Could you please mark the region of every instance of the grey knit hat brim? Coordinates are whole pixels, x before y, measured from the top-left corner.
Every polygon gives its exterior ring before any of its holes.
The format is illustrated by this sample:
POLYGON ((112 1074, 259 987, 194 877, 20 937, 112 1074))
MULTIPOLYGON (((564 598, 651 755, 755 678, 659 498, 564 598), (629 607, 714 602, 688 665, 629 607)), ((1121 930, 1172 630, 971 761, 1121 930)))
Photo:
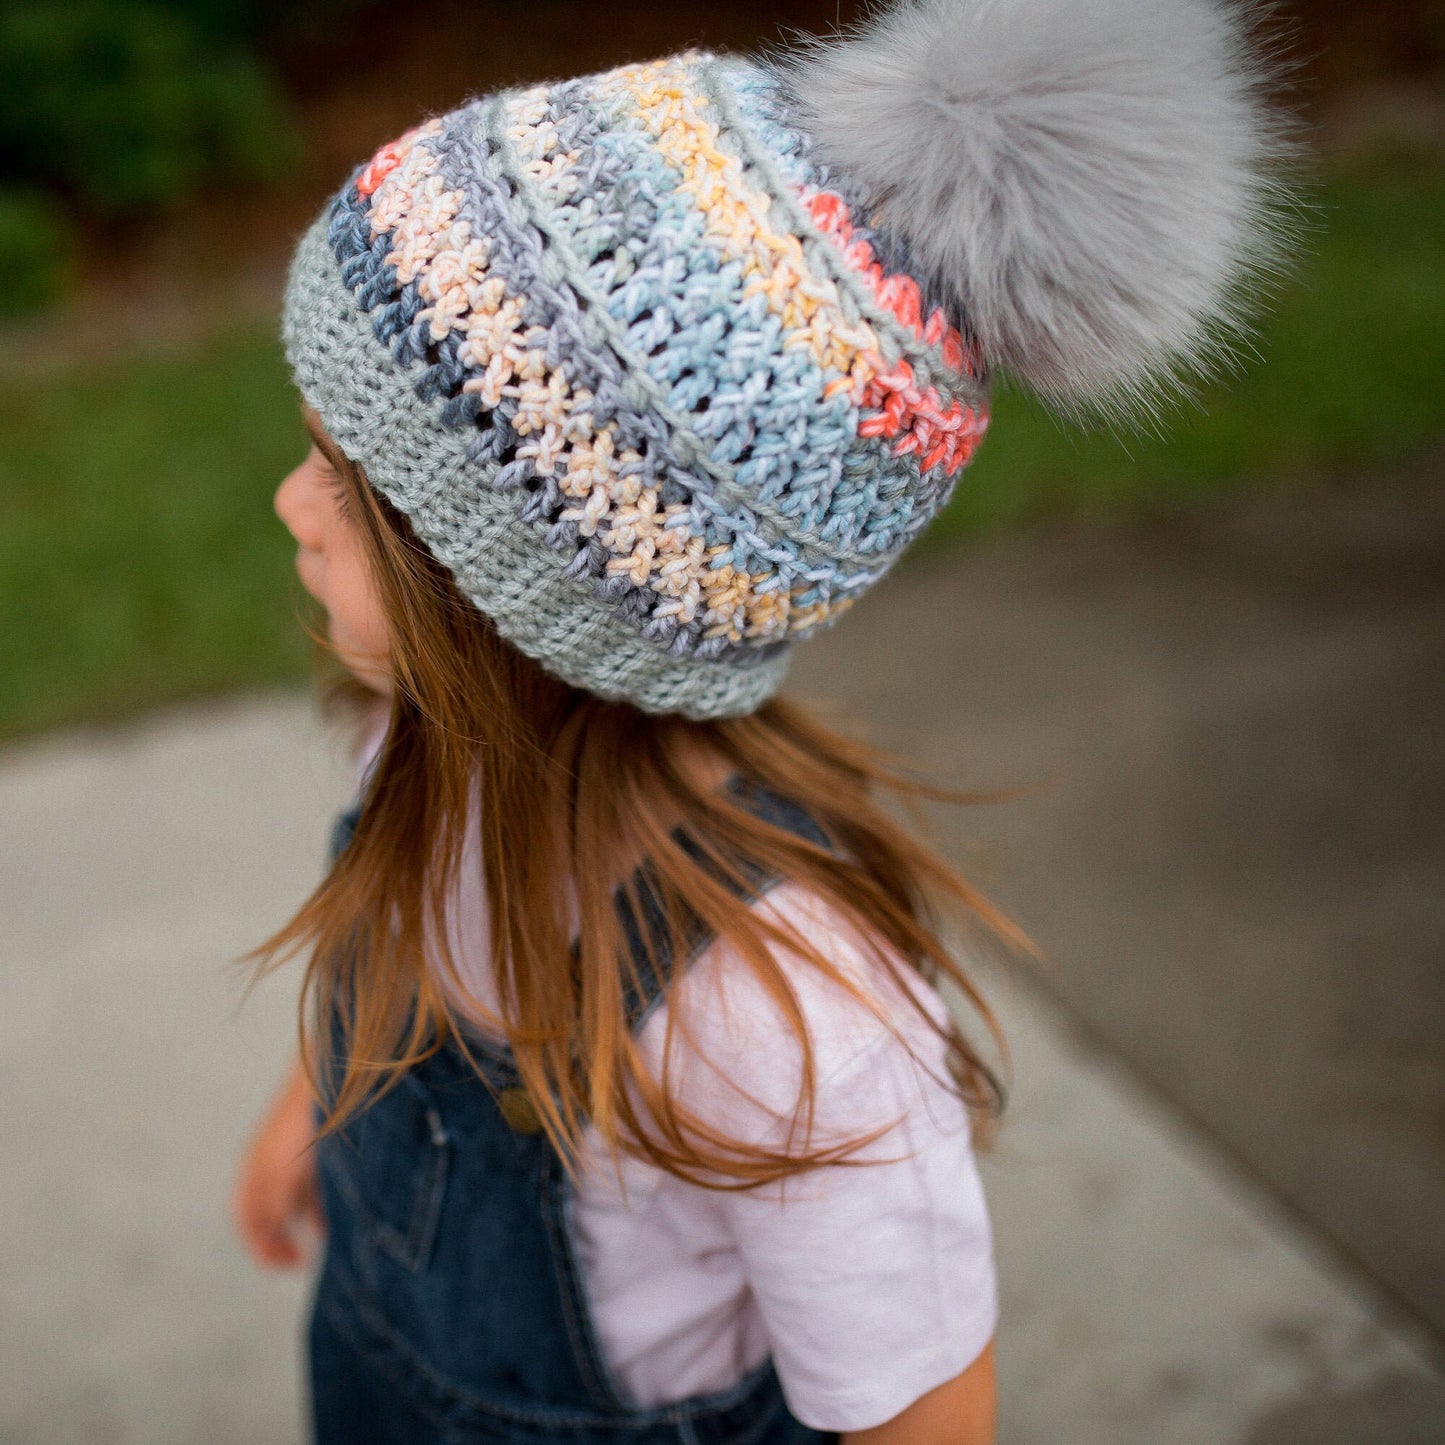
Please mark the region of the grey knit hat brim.
POLYGON ((375 340, 372 321, 343 282, 322 216, 305 233, 292 262, 283 315, 284 344, 298 389, 341 451, 362 467, 373 486, 407 517, 418 538, 452 573, 461 593, 495 624, 499 634, 558 678, 609 700, 630 702, 642 710, 705 719, 749 714, 779 689, 789 664, 786 644, 753 654, 746 665, 672 656, 619 621, 616 611, 563 576, 566 559, 531 529, 518 526, 515 499, 486 485, 468 456, 466 432, 439 425, 440 402, 419 399, 413 384, 421 363, 404 368, 375 340))

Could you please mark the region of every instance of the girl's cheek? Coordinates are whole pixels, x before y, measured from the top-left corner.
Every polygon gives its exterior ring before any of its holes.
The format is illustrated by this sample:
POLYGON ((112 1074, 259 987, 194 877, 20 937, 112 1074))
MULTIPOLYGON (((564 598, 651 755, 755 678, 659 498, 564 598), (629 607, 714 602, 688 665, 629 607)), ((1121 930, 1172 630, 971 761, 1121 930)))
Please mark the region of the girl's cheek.
POLYGON ((360 584, 358 614, 367 650, 378 657, 386 657, 390 650, 390 638, 380 597, 370 577, 369 569, 363 568, 360 584))
POLYGON ((345 644, 358 660, 354 669, 369 686, 378 687, 390 680, 390 638, 380 600, 370 580, 369 574, 363 566, 347 578, 347 596, 339 618, 333 614, 333 624, 345 632, 345 644))
POLYGON ((379 610, 369 621, 364 642, 367 656, 375 661, 375 667, 390 673, 390 638, 379 610))

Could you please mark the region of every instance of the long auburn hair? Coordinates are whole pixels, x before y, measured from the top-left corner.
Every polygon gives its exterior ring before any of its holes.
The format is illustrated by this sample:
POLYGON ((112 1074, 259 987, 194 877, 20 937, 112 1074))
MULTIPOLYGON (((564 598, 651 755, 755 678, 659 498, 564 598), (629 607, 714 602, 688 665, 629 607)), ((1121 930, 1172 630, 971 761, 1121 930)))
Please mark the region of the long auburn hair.
MULTIPOLYGON (((904 798, 968 799, 909 779, 874 749, 829 730, 793 703, 773 700, 749 716, 704 722, 648 713, 568 686, 502 639, 351 461, 312 426, 316 441, 339 478, 339 504, 359 529, 387 622, 393 685, 387 729, 369 776, 353 838, 296 916, 252 955, 265 967, 306 952, 301 1018, 302 1053, 333 1130, 449 1040, 466 1049, 468 1030, 455 1005, 460 985, 447 928, 469 826, 478 826, 499 1018, 478 1009, 473 1021, 505 1038, 543 1130, 570 1166, 589 1122, 610 1150, 630 1152, 679 1177, 714 1188, 747 1188, 851 1157, 872 1138, 815 1140, 810 1136, 817 1071, 803 1011, 777 954, 786 950, 875 1009, 879 1006, 810 939, 749 906, 739 889, 750 865, 802 885, 846 921, 895 983, 911 972, 958 989, 999 1043, 992 1015, 942 938, 940 907, 994 940, 1017 946, 1023 938, 942 859, 891 818, 872 795, 880 787, 904 798), (689 924, 726 939, 776 1004, 794 1047, 801 1082, 784 1142, 770 1146, 727 1137, 688 1111, 641 1058, 624 1002, 637 977, 613 894, 642 859, 650 860, 674 959, 686 959, 689 924), (717 780, 735 774, 799 804, 827 833, 827 848, 759 818, 717 780)), ((982 1131, 1002 1106, 998 1078, 955 1021, 944 1027, 951 1079, 982 1131)), ((669 1007, 664 1060, 689 1033, 684 1010, 669 1007)))

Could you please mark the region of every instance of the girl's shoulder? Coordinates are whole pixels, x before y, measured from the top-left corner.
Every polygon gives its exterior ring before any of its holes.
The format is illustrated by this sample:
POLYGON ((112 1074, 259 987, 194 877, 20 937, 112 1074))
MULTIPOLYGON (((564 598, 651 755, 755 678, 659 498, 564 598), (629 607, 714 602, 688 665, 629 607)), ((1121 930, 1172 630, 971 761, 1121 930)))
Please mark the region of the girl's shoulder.
POLYGON ((907 964, 865 937, 837 905, 801 884, 785 881, 773 887, 752 905, 766 921, 820 953, 835 972, 830 976, 799 950, 778 944, 769 951, 774 968, 761 973, 729 938, 713 938, 694 958, 641 1029, 638 1043, 648 1064, 675 1097, 733 1138, 761 1138, 774 1128, 787 1128, 810 1076, 814 1142, 895 1128, 926 1101, 931 1116, 951 1131, 968 1127, 967 1111, 949 1081, 945 1036, 949 1014, 944 999, 907 964))
POLYGON ((753 906, 806 937, 839 971, 835 979, 781 947, 774 957, 788 997, 767 983, 726 938, 716 939, 698 955, 638 1037, 652 1069, 666 1077, 671 1095, 707 1127, 732 1140, 795 1152, 804 1053, 791 1023, 805 1027, 813 1061, 813 1100, 805 1142, 814 1151, 864 1141, 846 1155, 851 1167, 831 1164, 745 1190, 709 1191, 629 1159, 616 1186, 605 1169, 593 1177, 583 1218, 595 1234, 626 1231, 639 1200, 646 1199, 645 1218, 679 1238, 735 1250, 746 1279, 749 1311, 756 1312, 793 1412, 821 1429, 860 1429, 891 1417, 972 1362, 991 1339, 998 1316, 991 1229, 973 1153, 968 1111, 952 1085, 942 1034, 949 1017, 943 999, 900 960, 897 977, 836 906, 797 883, 781 883, 753 906))

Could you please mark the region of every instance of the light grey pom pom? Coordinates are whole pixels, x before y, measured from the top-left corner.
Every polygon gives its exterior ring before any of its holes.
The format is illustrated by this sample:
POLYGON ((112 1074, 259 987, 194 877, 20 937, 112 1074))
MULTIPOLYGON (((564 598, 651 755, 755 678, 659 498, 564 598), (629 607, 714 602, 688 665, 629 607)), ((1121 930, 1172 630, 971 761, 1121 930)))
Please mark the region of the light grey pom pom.
POLYGON ((1278 163, 1292 151, 1285 122, 1263 102, 1271 68, 1248 38, 1247 11, 1233 0, 904 0, 845 36, 808 45, 786 68, 786 83, 821 159, 847 175, 907 243, 918 266, 959 303, 989 362, 999 364, 1065 411, 1097 406, 1116 413, 1147 409, 1158 391, 1214 368, 1242 332, 1253 281, 1277 265, 1289 227, 1278 163))

